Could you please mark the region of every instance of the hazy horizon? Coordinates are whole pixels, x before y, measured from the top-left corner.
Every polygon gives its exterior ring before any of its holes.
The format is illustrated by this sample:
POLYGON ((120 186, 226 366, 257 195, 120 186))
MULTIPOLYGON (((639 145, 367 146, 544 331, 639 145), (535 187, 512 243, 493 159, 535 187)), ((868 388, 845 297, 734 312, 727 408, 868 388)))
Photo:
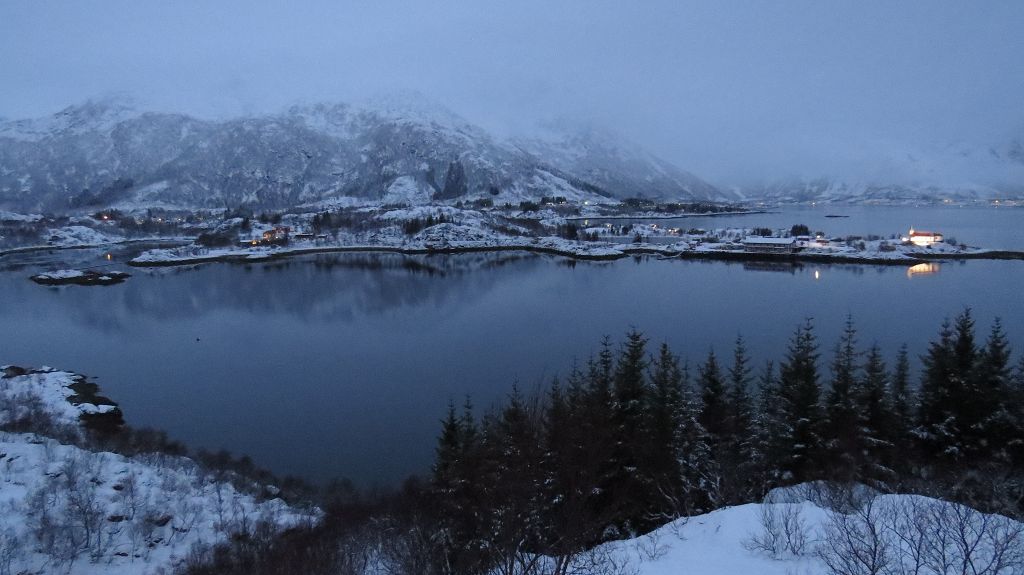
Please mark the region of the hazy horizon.
MULTIPOLYGON (((959 157, 961 150, 999 148, 1024 135, 1024 40, 1024 2, 936 2, 829 4, 816 2, 756 3, 657 2, 631 7, 608 2, 546 4, 530 1, 499 7, 462 3, 423 6, 393 2, 350 5, 314 2, 298 6, 233 2, 144 5, 129 2, 5 4, 0 10, 0 50, 11 56, 0 61, 0 77, 10 89, 0 92, 0 117, 15 119, 44 116, 108 93, 129 93, 152 109, 215 117, 277 112, 296 102, 351 102, 394 91, 417 91, 498 135, 529 132, 538 121, 564 117, 610 127, 675 164, 719 185, 738 185, 758 179, 829 174, 906 177, 908 156, 959 157)), ((959 166, 945 161, 913 169, 938 174, 985 174, 985 160, 966 156, 959 166)))

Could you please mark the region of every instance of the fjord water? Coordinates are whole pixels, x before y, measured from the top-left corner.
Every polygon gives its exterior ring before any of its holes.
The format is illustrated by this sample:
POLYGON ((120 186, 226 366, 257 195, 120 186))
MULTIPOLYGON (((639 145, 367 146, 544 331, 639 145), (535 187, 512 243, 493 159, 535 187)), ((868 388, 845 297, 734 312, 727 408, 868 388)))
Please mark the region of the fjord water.
MULTIPOLYGON (((835 265, 772 266, 646 258, 594 263, 515 253, 416 257, 387 254, 328 255, 254 264, 212 264, 183 268, 137 269, 126 283, 117 286, 45 288, 26 279, 41 268, 104 264, 107 251, 77 250, 4 257, 0 263, 0 362, 65 368, 94 376, 106 394, 121 404, 131 424, 163 429, 192 446, 247 454, 279 474, 294 474, 317 480, 346 475, 361 484, 393 484, 408 474, 428 471, 438 427, 450 400, 460 405, 468 394, 480 410, 508 395, 514 383, 528 391, 586 361, 606 334, 617 340, 632 326, 646 333, 653 346, 665 341, 695 364, 712 349, 727 362, 736 336, 743 334, 757 363, 781 357, 796 324, 812 317, 820 338, 823 370, 847 314, 854 317, 862 346, 878 341, 890 361, 899 345, 907 342, 913 358, 923 352, 945 318, 971 306, 983 338, 993 317, 1001 317, 1017 354, 1024 352, 1024 261, 975 261, 939 264, 937 268, 835 265)), ((966 243, 988 245, 1001 237, 1005 248, 1024 249, 1020 227, 1004 215, 1024 215, 1020 210, 958 211, 949 221, 894 209, 886 217, 954 235, 966 243), (985 242, 966 231, 988 230, 985 242)), ((788 213, 713 219, 702 227, 747 226, 789 227, 782 222, 815 224, 808 214, 788 213)), ((113 251, 112 260, 123 262, 132 251, 113 251)), ((825 222, 855 223, 853 217, 825 222)))

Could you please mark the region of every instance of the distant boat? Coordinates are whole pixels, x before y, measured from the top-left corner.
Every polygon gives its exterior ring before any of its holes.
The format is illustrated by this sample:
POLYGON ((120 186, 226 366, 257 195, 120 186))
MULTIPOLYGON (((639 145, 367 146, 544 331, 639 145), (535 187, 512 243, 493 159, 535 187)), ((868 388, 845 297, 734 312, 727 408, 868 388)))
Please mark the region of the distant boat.
POLYGON ((851 217, 847 215, 833 214, 826 214, 825 217, 828 218, 846 218, 851 217))

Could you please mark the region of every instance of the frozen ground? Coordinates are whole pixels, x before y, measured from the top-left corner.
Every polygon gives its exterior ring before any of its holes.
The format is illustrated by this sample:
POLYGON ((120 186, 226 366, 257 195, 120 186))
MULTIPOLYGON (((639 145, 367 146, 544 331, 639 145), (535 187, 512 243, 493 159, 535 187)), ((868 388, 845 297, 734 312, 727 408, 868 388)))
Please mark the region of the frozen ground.
MULTIPOLYGON (((272 488, 239 492, 224 476, 209 472, 188 458, 147 452, 130 457, 107 452, 95 452, 30 433, 0 432, 0 573, 140 574, 169 572, 184 559, 195 546, 210 546, 238 533, 251 533, 265 525, 274 530, 317 520, 318 511, 298 509, 268 495, 272 488)), ((79 392, 70 387, 85 381, 77 374, 45 368, 24 373, 15 369, 0 367, 0 424, 6 424, 26 414, 22 410, 43 408, 56 422, 77 427, 80 415, 115 411, 116 406, 102 398, 72 404, 79 392)))

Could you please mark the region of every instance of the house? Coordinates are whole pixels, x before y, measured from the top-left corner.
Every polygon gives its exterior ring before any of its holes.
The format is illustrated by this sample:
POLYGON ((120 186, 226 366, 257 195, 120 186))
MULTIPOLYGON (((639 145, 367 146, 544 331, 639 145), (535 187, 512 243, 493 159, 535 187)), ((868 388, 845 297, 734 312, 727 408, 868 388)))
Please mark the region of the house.
POLYGON ((796 248, 796 243, 794 238, 781 238, 769 237, 749 236, 743 240, 744 249, 748 252, 759 253, 793 253, 796 248))
POLYGON ((270 245, 282 245, 287 244, 290 238, 291 227, 286 226, 278 226, 263 232, 261 236, 254 236, 248 239, 242 239, 238 244, 245 247, 252 247, 270 245))
POLYGON ((935 232, 915 230, 911 227, 907 236, 902 237, 902 241, 905 243, 911 243, 920 247, 927 247, 943 241, 943 236, 939 233, 935 232))
POLYGON ((285 241, 289 239, 291 228, 287 226, 277 226, 270 230, 263 232, 263 238, 264 242, 285 241))

